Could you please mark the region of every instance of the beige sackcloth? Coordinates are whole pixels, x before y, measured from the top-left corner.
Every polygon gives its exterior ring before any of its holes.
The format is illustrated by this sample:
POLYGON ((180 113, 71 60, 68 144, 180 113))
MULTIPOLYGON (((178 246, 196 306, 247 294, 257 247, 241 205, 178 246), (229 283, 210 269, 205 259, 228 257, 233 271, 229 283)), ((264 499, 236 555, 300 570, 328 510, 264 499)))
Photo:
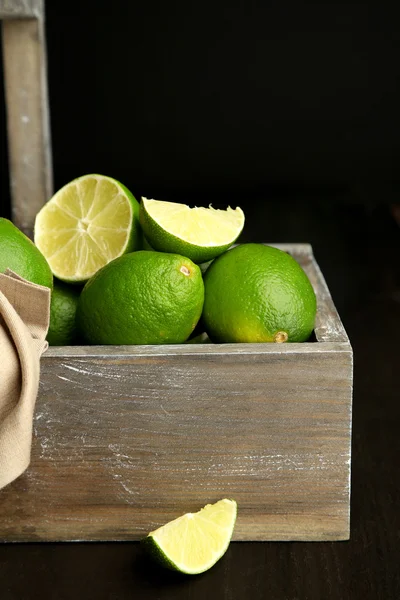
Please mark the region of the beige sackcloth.
POLYGON ((22 474, 29 465, 32 439, 33 415, 39 383, 40 357, 49 345, 45 339, 48 331, 50 311, 50 289, 31 283, 8 270, 4 273, 0 273, 0 488, 4 487, 22 474))

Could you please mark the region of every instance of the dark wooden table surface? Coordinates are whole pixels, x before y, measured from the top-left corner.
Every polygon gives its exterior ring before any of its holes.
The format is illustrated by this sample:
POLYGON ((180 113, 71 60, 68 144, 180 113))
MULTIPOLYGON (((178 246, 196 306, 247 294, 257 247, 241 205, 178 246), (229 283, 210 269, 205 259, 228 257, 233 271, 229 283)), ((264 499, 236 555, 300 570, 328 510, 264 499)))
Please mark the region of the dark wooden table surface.
POLYGON ((399 459, 400 455, 400 351, 400 231, 389 206, 339 201, 325 202, 286 202, 280 206, 278 202, 260 205, 255 202, 247 206, 247 232, 242 241, 311 242, 353 346, 355 358, 351 524, 351 538, 349 542, 317 543, 232 543, 225 557, 207 573, 196 577, 183 577, 154 567, 143 555, 139 543, 9 544, 0 546, 0 600, 56 599, 116 599, 135 598, 208 599, 331 600, 394 600, 400 597, 399 459))

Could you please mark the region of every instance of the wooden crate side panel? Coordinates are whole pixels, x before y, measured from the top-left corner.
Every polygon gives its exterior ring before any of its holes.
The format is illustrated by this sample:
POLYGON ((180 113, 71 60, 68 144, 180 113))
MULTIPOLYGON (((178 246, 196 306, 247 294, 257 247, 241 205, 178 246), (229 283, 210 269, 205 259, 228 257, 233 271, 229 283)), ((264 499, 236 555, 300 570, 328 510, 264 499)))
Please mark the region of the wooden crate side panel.
POLYGON ((347 335, 331 296, 327 285, 318 265, 313 257, 298 261, 303 268, 315 290, 317 297, 317 312, 314 331, 318 342, 344 342, 349 343, 347 335))
POLYGON ((0 540, 133 540, 171 519, 222 497, 234 497, 239 503, 239 512, 234 540, 297 540, 347 539, 349 531, 349 491, 351 419, 351 351, 334 352, 234 354, 181 354, 178 359, 172 355, 71 358, 43 357, 41 383, 35 418, 31 466, 23 476, 0 492, 0 540))

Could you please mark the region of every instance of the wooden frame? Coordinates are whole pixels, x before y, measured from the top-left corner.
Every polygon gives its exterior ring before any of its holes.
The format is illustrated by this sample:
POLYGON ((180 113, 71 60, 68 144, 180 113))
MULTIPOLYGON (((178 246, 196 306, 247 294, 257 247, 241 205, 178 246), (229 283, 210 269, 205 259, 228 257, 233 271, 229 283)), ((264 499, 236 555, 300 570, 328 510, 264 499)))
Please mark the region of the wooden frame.
POLYGON ((45 202, 51 197, 53 189, 49 113, 47 83, 46 51, 44 21, 44 0, 0 0, 0 18, 2 22, 3 53, 5 86, 12 209, 12 221, 31 238, 35 216, 45 202))
POLYGON ((0 492, 0 539, 7 541, 46 540, 134 540, 171 519, 226 496, 236 498, 239 508, 234 536, 236 540, 341 540, 349 538, 352 382, 352 349, 309 245, 279 245, 293 255, 306 271, 318 296, 318 313, 315 331, 316 341, 299 344, 252 344, 91 347, 50 348, 42 358, 41 381, 35 416, 31 465, 25 474, 0 492))

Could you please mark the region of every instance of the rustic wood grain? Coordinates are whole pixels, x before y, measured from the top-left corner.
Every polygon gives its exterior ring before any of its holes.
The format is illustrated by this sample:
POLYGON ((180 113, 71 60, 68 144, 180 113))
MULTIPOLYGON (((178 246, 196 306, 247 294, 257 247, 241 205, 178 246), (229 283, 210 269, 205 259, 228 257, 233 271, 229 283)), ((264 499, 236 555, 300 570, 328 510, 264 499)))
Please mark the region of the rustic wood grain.
POLYGON ((333 347, 327 352, 249 352, 244 354, 189 351, 178 355, 148 355, 138 354, 64 359, 50 355, 43 358, 41 388, 36 414, 32 466, 25 475, 0 494, 2 502, 1 534, 3 539, 136 539, 170 518, 224 496, 237 498, 240 508, 235 539, 344 539, 348 537, 350 448, 351 354, 347 348, 333 347))
POLYGON ((3 51, 10 173, 12 204, 12 216, 14 223, 31 237, 36 214, 52 194, 52 167, 46 65, 46 53, 43 17, 43 3, 38 0, 30 3, 16 3, 34 8, 36 18, 28 19, 12 19, 3 21, 3 51))
POLYGON ((349 343, 348 337, 336 309, 324 278, 313 256, 303 260, 298 260, 308 276, 316 292, 318 301, 318 308, 315 326, 315 334, 318 342, 344 342, 349 343))
MULTIPOLYGON (((348 342, 325 341, 300 344, 250 344, 52 348, 43 356, 40 389, 36 410, 31 466, 23 476, 0 492, 0 539, 8 541, 37 540, 135 540, 168 520, 225 496, 235 498, 240 506, 234 540, 341 540, 349 537, 352 377, 352 351, 348 342)), ((338 326, 326 328, 326 336, 336 338, 338 326)), ((329 298, 321 297, 320 307, 330 306, 329 298)), ((316 270, 317 293, 323 284, 316 270)), ((310 258, 309 250, 301 256, 310 258)))
POLYGON ((0 19, 32 18, 36 18, 43 14, 43 2, 40 0, 0 0, 0 19))

